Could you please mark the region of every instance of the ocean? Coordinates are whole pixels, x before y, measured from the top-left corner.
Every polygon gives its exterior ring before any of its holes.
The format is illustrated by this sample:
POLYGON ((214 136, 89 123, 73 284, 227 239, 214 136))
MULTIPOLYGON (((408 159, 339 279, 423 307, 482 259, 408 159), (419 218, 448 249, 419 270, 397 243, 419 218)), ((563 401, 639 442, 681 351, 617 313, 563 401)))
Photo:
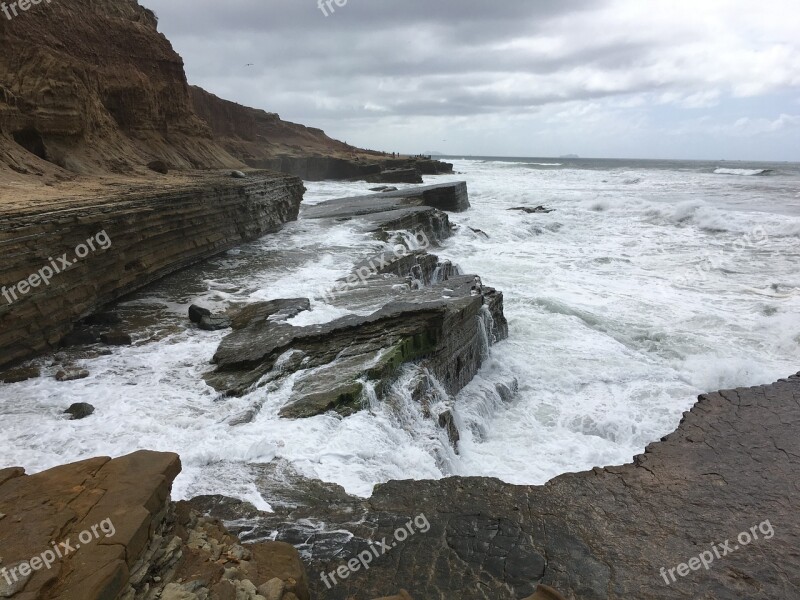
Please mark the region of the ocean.
MULTIPOLYGON (((350 493, 368 497, 375 484, 395 479, 434 479, 454 475, 496 477, 514 484, 541 484, 560 474, 625 463, 673 429, 702 392, 768 383, 799 371, 800 340, 800 164, 455 157, 455 175, 426 176, 426 183, 467 180, 472 209, 450 217, 459 228, 435 253, 504 293, 511 338, 495 345, 479 374, 456 398, 439 398, 451 407, 461 437, 457 454, 440 428, 413 403, 404 389, 408 373, 400 377, 392 403, 371 403, 370 408, 348 418, 328 415, 293 422, 276 417, 290 390, 268 394, 260 389, 242 398, 221 398, 201 379, 224 332, 210 333, 191 328, 185 313, 191 302, 222 310, 231 303, 303 296, 318 298, 360 260, 384 247, 354 221, 333 224, 301 219, 275 234, 178 273, 126 299, 118 308, 127 324, 134 324, 135 346, 114 349, 111 355, 74 358, 91 376, 79 381, 55 382, 58 355, 38 358, 44 376, 17 384, 0 384, 3 465, 21 465, 31 472, 98 455, 119 456, 141 448, 180 452, 184 467, 172 494, 179 499, 208 493, 236 496, 268 510, 251 466, 279 461, 304 476, 340 484, 350 493), (62 411, 73 402, 89 402, 98 409, 89 420, 65 421, 62 411), (255 405, 262 406, 254 422, 234 426, 235 417, 255 405), (511 400, 500 398, 498 382, 518 390, 511 400), (554 212, 529 214, 516 208, 541 206, 554 212)), ((361 182, 308 182, 305 204, 363 193, 372 185, 361 182)), ((348 313, 315 298, 311 311, 295 317, 296 324, 322 323, 348 313)))

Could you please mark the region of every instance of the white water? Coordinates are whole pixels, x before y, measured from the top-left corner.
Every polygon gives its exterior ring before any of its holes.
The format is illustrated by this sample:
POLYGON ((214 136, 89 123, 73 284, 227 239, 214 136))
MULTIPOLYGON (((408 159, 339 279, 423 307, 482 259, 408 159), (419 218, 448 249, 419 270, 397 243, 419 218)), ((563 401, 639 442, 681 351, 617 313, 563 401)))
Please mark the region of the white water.
MULTIPOLYGON (((325 229, 317 222, 299 221, 281 232, 155 286, 126 303, 122 315, 157 316, 132 347, 79 363, 93 373, 87 380, 56 383, 52 356, 38 360, 46 375, 39 379, 0 387, 1 465, 22 465, 32 471, 95 455, 120 455, 142 448, 180 452, 185 467, 174 488, 177 498, 206 493, 234 494, 264 508, 247 465, 284 457, 303 474, 339 483, 350 492, 368 496, 373 484, 391 479, 436 478, 451 474, 496 476, 513 483, 542 483, 561 473, 624 462, 673 429, 701 391, 769 382, 797 371, 800 346, 800 280, 797 269, 800 226, 797 175, 779 173, 772 177, 724 177, 680 163, 655 169, 648 166, 559 167, 492 161, 457 161, 458 177, 427 177, 428 182, 467 179, 473 210, 450 218, 463 226, 438 254, 504 292, 512 338, 493 347, 485 368, 455 401, 454 419, 461 433, 460 455, 453 453, 443 432, 403 390, 418 373, 407 369, 390 400, 344 420, 330 415, 292 422, 276 418, 291 384, 269 395, 263 389, 239 399, 221 399, 201 380, 222 334, 186 328, 186 308, 192 301, 223 309, 228 303, 320 294, 366 255, 383 248, 351 222, 325 229), (66 421, 61 413, 70 404, 83 400, 96 406, 96 413, 84 421, 66 421), (254 422, 232 428, 228 420, 259 403, 263 407, 254 422), (494 390, 497 383, 518 380, 519 394, 506 404, 494 390), (527 215, 507 208, 545 204, 557 212, 527 215), (484 230, 488 239, 467 228, 484 230)), ((308 202, 366 192, 367 183, 309 183, 308 202)), ((299 324, 326 322, 345 313, 319 301, 293 321, 299 324)), ((433 384, 432 403, 436 412, 453 404, 433 384)))
POLYGON ((762 169, 740 169, 722 168, 718 168, 713 172, 716 174, 732 175, 745 176, 755 176, 763 174, 769 171, 762 169))

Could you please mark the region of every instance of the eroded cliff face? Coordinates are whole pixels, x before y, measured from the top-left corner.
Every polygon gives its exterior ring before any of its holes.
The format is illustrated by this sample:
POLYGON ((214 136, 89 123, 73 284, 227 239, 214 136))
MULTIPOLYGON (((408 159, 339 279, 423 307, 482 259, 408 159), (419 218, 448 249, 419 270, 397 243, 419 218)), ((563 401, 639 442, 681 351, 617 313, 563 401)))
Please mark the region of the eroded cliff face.
POLYGON ((10 20, 0 17, 0 174, 68 177, 73 173, 89 174, 145 172, 145 165, 157 159, 176 169, 243 167, 283 155, 336 155, 362 152, 327 137, 322 131, 282 121, 277 115, 227 102, 187 83, 183 61, 157 27, 156 15, 133 0, 72 0, 37 4, 10 20))
POLYGON ((56 348, 76 320, 90 314, 105 304, 186 266, 277 230, 285 223, 296 219, 305 188, 297 178, 269 173, 253 173, 245 179, 234 179, 224 175, 200 177, 171 184, 164 180, 155 185, 136 187, 81 203, 75 199, 10 216, 0 214, 0 247, 6 258, 0 267, 0 366, 56 348))

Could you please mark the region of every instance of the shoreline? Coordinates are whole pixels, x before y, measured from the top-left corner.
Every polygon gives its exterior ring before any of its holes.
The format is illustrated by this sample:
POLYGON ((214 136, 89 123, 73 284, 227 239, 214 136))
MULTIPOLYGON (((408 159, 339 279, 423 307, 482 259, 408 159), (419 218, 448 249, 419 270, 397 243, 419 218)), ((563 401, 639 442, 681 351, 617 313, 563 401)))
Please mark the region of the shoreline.
MULTIPOLYGON (((245 503, 222 497, 199 497, 189 502, 169 503, 169 486, 180 469, 176 455, 146 452, 115 459, 92 459, 27 476, 22 469, 0 469, 0 511, 5 521, 0 537, 9 559, 5 564, 13 564, 17 547, 21 558, 34 554, 38 537, 20 544, 17 529, 37 522, 43 532, 52 518, 63 519, 62 538, 79 531, 91 520, 114 519, 115 528, 127 532, 113 541, 129 552, 128 564, 137 563, 140 574, 177 574, 175 551, 157 560, 146 550, 161 547, 164 531, 174 527, 176 510, 195 528, 211 523, 225 536, 223 523, 201 519, 204 513, 223 520, 234 534, 246 531, 243 542, 277 529, 286 539, 299 535, 308 518, 324 519, 330 530, 352 531, 346 540, 317 535, 307 550, 317 557, 299 567, 299 555, 287 545, 272 548, 294 556, 294 582, 300 581, 307 597, 344 598, 355 592, 365 599, 403 589, 416 599, 460 589, 461 599, 486 598, 477 582, 494 589, 492 599, 505 600, 532 594, 539 581, 571 600, 640 598, 711 597, 720 599, 793 597, 800 589, 800 560, 792 550, 800 539, 800 529, 792 517, 793 508, 772 492, 775 485, 789 492, 800 462, 800 445, 795 434, 800 418, 800 373, 769 385, 703 394, 673 433, 654 443, 629 464, 563 475, 542 486, 514 486, 495 479, 454 477, 438 481, 394 481, 377 487, 369 499, 348 497, 338 486, 309 482, 316 495, 300 494, 307 504, 288 505, 271 514, 261 513, 245 503), (357 577, 327 590, 318 575, 337 568, 344 557, 355 556, 372 540, 386 536, 413 515, 423 515, 431 527, 403 540, 402 552, 388 553, 357 577), (117 464, 136 465, 138 486, 145 507, 146 537, 131 538, 132 530, 120 526, 125 504, 110 504, 102 498, 119 498, 128 465, 99 486, 86 476, 117 464), (91 505, 67 507, 68 489, 77 478, 99 492, 91 505), (34 489, 33 497, 42 507, 65 507, 49 515, 17 512, 24 501, 23 489, 34 489), (708 559, 708 568, 698 567, 698 555, 708 559), (720 451, 726 452, 726 461, 718 461, 720 451), (260 519, 258 528, 247 522, 260 519), (143 500, 153 493, 154 502, 143 500)), ((120 591, 130 582, 107 570, 92 577, 94 593, 81 595, 82 600, 92 600, 113 581, 120 591)), ((33 582, 86 581, 90 560, 62 580, 68 571, 47 573, 50 579, 34 577, 33 582)), ((223 582, 220 573, 202 575, 200 588, 223 582)), ((263 543, 244 545, 254 553, 263 543)), ((254 576, 253 586, 265 583, 254 576)), ((227 537, 227 548, 237 540, 227 537)))

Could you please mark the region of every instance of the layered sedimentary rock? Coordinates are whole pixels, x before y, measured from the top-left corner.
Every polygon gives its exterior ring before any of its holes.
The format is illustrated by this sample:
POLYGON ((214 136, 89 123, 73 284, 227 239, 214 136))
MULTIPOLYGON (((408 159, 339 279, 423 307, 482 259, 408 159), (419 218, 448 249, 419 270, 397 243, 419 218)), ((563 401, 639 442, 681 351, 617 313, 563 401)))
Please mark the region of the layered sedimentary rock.
POLYGON ((281 411, 284 417, 306 417, 334 410, 346 415, 360 409, 365 384, 373 381, 379 393, 389 385, 402 364, 418 362, 433 373, 451 394, 456 393, 473 378, 484 358, 483 347, 507 337, 507 325, 503 315, 502 294, 487 286, 478 294, 472 293, 474 276, 458 276, 419 290, 410 289, 403 278, 376 275, 337 294, 339 303, 352 307, 391 300, 372 315, 345 317, 323 325, 297 327, 272 319, 256 319, 225 337, 214 357, 218 369, 206 378, 218 390, 237 395, 245 393, 252 385, 270 383, 299 370, 304 371, 295 382, 290 403, 281 411))
POLYGON ((234 179, 225 174, 200 178, 171 187, 133 188, 103 197, 65 202, 58 206, 50 204, 0 215, 0 247, 5 257, 0 268, 0 285, 6 286, 0 301, 0 364, 5 364, 56 347, 75 321, 105 304, 183 267, 279 229, 284 223, 297 217, 304 189, 301 181, 293 177, 253 173, 245 179, 234 179), (65 270, 62 255, 70 265, 65 270), (20 281, 29 281, 20 288, 20 281))
MULTIPOLYGON (((475 275, 461 275, 451 263, 443 263, 427 250, 452 233, 447 214, 434 207, 463 210, 469 206, 465 183, 455 183, 330 201, 305 209, 305 218, 355 219, 381 239, 398 241, 393 250, 367 259, 356 266, 352 275, 340 281, 323 295, 326 302, 367 316, 352 315, 324 324, 304 327, 292 326, 272 312, 289 301, 265 303, 236 318, 236 330, 223 340, 213 359, 218 368, 205 379, 219 391, 240 396, 256 385, 277 389, 290 374, 300 372, 294 381, 289 402, 280 413, 287 418, 310 417, 333 409, 345 416, 364 407, 370 389, 380 400, 406 364, 412 364, 437 378, 447 393, 455 394, 471 380, 487 356, 489 346, 508 335, 501 293, 482 284, 475 275)), ((425 395, 427 384, 421 380, 414 394, 419 398, 425 395)))
POLYGON ((96 458, 28 476, 19 468, 0 469, 0 547, 3 551, 0 566, 0 597, 18 600, 111 600, 122 597, 126 600, 198 600, 202 599, 281 600, 310 600, 305 570, 296 549, 286 543, 272 542, 242 546, 219 522, 202 516, 183 503, 170 502, 171 484, 181 469, 178 455, 143 451, 120 458, 96 458))
MULTIPOLYGON (((133 0, 72 0, 37 4, 10 20, 0 17, 0 126, 0 176, 37 182, 33 175, 52 183, 78 174, 148 174, 146 164, 159 163, 159 169, 256 168, 277 170, 311 180, 364 178, 390 168, 386 153, 363 150, 328 137, 323 131, 281 120, 278 115, 227 101, 196 87, 188 86, 182 59, 158 30, 156 15, 133 0)), ((410 159, 401 164, 428 174, 452 172, 452 165, 435 161, 410 159)))
POLYGON ((326 201, 307 208, 303 212, 304 218, 346 218, 363 217, 416 207, 426 206, 444 211, 463 212, 470 208, 467 186, 465 181, 427 186, 417 186, 407 189, 326 201))
MULTIPOLYGON (((514 486, 489 478, 451 478, 440 481, 392 482, 378 486, 368 501, 349 496, 338 486, 310 481, 292 484, 296 491, 275 502, 276 514, 260 514, 247 504, 220 498, 199 498, 195 502, 201 509, 229 519, 244 517, 261 524, 250 535, 279 531, 278 537, 297 545, 308 559, 312 592, 333 600, 374 595, 387 590, 405 588, 413 599, 514 600, 530 594, 541 581, 571 600, 686 599, 736 600, 743 598, 765 600, 800 597, 800 528, 796 514, 800 460, 800 375, 768 385, 705 394, 672 434, 651 445, 629 465, 560 476, 543 486, 514 486), (319 573, 328 573, 369 548, 372 540, 394 541, 397 531, 422 514, 431 525, 426 533, 418 530, 363 569, 328 590, 319 573), (308 527, 322 521, 324 528, 308 527)), ((268 477, 262 493, 281 495, 274 478, 268 477)))

